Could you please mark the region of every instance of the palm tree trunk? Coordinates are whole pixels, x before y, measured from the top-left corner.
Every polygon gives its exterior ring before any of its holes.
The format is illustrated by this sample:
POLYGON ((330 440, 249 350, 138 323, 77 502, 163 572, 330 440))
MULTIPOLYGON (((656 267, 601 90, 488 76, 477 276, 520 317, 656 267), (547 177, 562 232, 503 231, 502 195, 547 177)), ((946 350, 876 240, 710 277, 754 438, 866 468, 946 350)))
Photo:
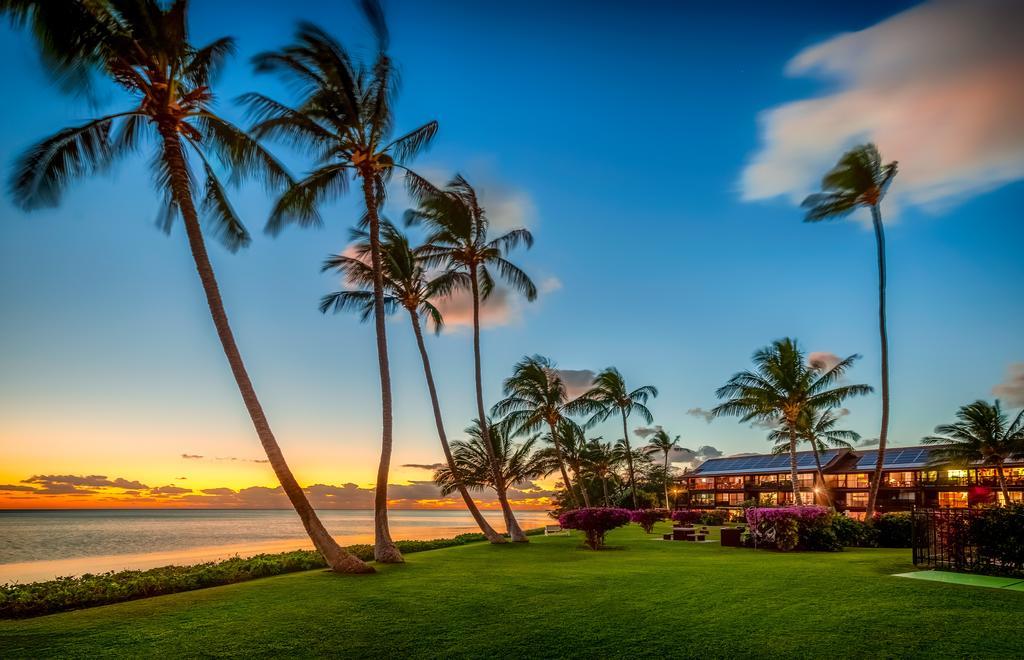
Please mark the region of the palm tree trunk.
POLYGON ((999 461, 996 465, 996 471, 1000 488, 1002 492, 1004 500, 1004 506, 1009 506, 1011 502, 1009 493, 1005 478, 1002 461, 999 461))
POLYGON ((890 405, 889 396, 888 343, 886 324, 886 265, 884 235, 880 210, 877 203, 871 206, 872 219, 876 239, 878 274, 879 302, 879 329, 881 354, 881 386, 882 410, 877 459, 867 502, 866 518, 870 519, 874 513, 879 488, 881 481, 886 447, 890 405))
POLYGON ((792 486, 794 495, 794 503, 799 506, 802 502, 799 490, 796 452, 797 438, 796 432, 791 427, 790 434, 790 462, 792 486))
POLYGON ((401 554, 391 538, 388 523, 388 489, 389 469, 393 444, 393 422, 392 399, 387 344, 383 286, 383 277, 380 248, 380 225, 375 192, 373 188, 374 174, 370 168, 361 170, 362 187, 370 225, 371 266, 373 272, 374 316, 381 391, 382 415, 382 444, 375 488, 374 509, 375 542, 374 557, 376 561, 384 563, 400 563, 404 561, 401 554))
POLYGON ((414 332, 421 357, 438 435, 446 461, 450 469, 457 488, 474 520, 487 538, 489 542, 496 544, 505 543, 504 537, 493 529, 493 528, 482 515, 472 498, 459 474, 447 439, 429 359, 423 337, 418 315, 414 310, 409 310, 414 332))
POLYGON ((581 470, 574 468, 574 470, 578 487, 583 498, 584 506, 591 509, 592 504, 590 498, 584 478, 583 478, 581 470))
POLYGON ((187 169, 178 136, 174 128, 161 130, 163 153, 170 175, 172 193, 181 213, 192 256, 200 278, 217 334, 248 413, 273 470, 314 545, 324 558, 331 570, 343 573, 372 573, 375 569, 338 545, 326 530, 291 471, 275 438, 256 394, 231 330, 214 272, 207 253, 192 195, 187 169))
POLYGON ((666 506, 666 510, 671 511, 671 508, 669 500, 669 451, 666 450, 665 455, 665 478, 664 491, 666 506))
POLYGON ((574 489, 565 466, 565 462, 564 457, 554 424, 549 423, 549 428, 552 440, 555 450, 561 475, 567 491, 576 509, 580 507, 580 501, 574 489))
POLYGON ((508 533, 513 542, 527 543, 528 539, 520 527, 516 519, 506 496, 506 487, 501 469, 498 463, 495 451, 491 441, 483 399, 482 384, 482 374, 480 340, 480 299, 477 269, 475 265, 470 268, 471 290, 473 306, 473 337, 476 399, 481 437, 491 460, 493 476, 498 497, 505 519, 508 533))
POLYGON ((633 505, 634 510, 638 508, 638 502, 635 483, 635 478, 631 447, 628 438, 627 416, 624 409, 621 412, 624 436, 624 443, 626 450, 627 465, 633 505))
POLYGON ((610 507, 610 501, 608 489, 608 484, 607 477, 602 477, 602 489, 604 498, 605 508, 610 507))
POLYGON ((819 448, 816 440, 812 439, 811 443, 814 454, 818 483, 822 493, 824 494, 830 508, 834 508, 834 503, 830 491, 826 485, 820 460, 819 448))

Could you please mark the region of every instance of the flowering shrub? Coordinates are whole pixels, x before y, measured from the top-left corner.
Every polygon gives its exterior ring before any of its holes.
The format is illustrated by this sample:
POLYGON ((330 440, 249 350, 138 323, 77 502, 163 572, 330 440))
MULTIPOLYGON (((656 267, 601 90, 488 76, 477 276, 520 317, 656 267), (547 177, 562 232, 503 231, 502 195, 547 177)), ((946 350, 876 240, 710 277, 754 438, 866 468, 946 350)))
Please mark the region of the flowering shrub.
POLYGON ((630 515, 632 522, 639 524, 647 534, 652 533, 654 524, 667 518, 667 511, 658 509, 642 509, 633 511, 630 515))
POLYGON ((592 549, 597 550, 603 546, 606 532, 629 523, 631 518, 631 512, 625 509, 609 508, 582 508, 563 513, 558 518, 560 526, 567 529, 575 529, 583 531, 586 537, 586 544, 592 549))
POLYGON ((837 550, 841 547, 832 526, 834 516, 826 507, 810 505, 812 506, 792 506, 773 508, 751 508, 746 511, 746 519, 750 527, 750 535, 755 544, 760 547, 773 547, 784 552, 795 549, 816 550, 837 550))
POLYGON ((728 519, 730 515, 729 511, 722 509, 702 511, 697 521, 702 525, 719 526, 724 524, 728 519))
POLYGON ((683 509, 681 510, 677 510, 672 513, 671 518, 674 521, 681 524, 696 524, 700 518, 703 512, 695 510, 689 510, 683 509))

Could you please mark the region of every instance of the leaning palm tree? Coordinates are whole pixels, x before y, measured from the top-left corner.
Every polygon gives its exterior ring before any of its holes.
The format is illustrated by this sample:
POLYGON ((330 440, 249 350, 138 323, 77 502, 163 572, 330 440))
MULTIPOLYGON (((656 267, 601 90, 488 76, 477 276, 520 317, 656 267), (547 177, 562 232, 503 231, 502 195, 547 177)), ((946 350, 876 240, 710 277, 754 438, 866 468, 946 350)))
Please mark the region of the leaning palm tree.
POLYGON ((786 338, 774 342, 769 346, 756 351, 753 356, 755 370, 736 373, 715 393, 718 398, 727 400, 711 410, 715 416, 738 415, 742 423, 753 420, 771 423, 786 429, 790 456, 791 478, 795 504, 802 504, 798 483, 796 449, 800 436, 800 419, 815 409, 838 407, 847 397, 871 393, 872 387, 861 384, 834 386, 860 356, 851 355, 830 368, 819 362, 808 364, 805 356, 795 339, 786 338))
MULTIPOLYGON (((860 439, 860 435, 852 430, 835 429, 839 416, 831 409, 821 410, 809 409, 797 420, 797 429, 800 440, 810 444, 815 460, 817 478, 830 507, 834 506, 832 495, 826 486, 820 457, 822 452, 830 448, 851 448, 852 444, 860 439)), ((774 443, 773 453, 778 454, 788 451, 791 437, 789 429, 782 425, 771 430, 768 439, 774 443)))
POLYGON ((1004 464, 1007 459, 1024 457, 1024 410, 1022 410, 1010 424, 998 401, 993 404, 980 400, 963 406, 956 412, 957 422, 937 426, 935 430, 936 435, 925 437, 924 442, 931 444, 946 444, 932 451, 932 460, 935 465, 948 464, 963 467, 973 464, 977 464, 994 467, 1005 503, 1009 504, 1010 500, 1004 472, 1004 464))
POLYGON ((515 365, 512 375, 503 382, 503 391, 506 396, 492 407, 492 415, 503 416, 503 423, 509 424, 515 434, 536 431, 546 427, 556 454, 558 467, 571 500, 576 507, 580 507, 580 500, 577 496, 567 471, 560 430, 571 424, 567 411, 567 397, 565 385, 555 370, 555 364, 546 357, 536 355, 522 359, 515 365))
POLYGON ((452 441, 452 452, 454 459, 454 467, 444 466, 435 471, 434 480, 445 496, 456 491, 459 480, 472 490, 494 490, 499 500, 507 500, 508 487, 525 485, 546 473, 548 461, 534 449, 539 437, 533 435, 520 444, 513 443, 513 435, 506 424, 485 422, 488 432, 486 441, 479 420, 474 420, 472 425, 464 430, 468 439, 452 441), (492 468, 496 457, 499 470, 497 479, 492 468))
MULTIPOLYGON (((167 232, 180 215, 217 334, 245 405, 274 472, 314 544, 333 570, 341 572, 373 572, 371 567, 340 547, 326 531, 285 461, 248 374, 231 329, 201 229, 201 215, 208 232, 232 252, 249 244, 250 236, 232 207, 215 168, 217 161, 233 170, 235 176, 259 175, 271 186, 285 185, 291 180, 285 170, 244 132, 213 112, 211 86, 214 75, 234 49, 233 39, 225 37, 199 48, 189 41, 186 2, 177 2, 166 8, 156 2, 132 0, 82 1, 63 3, 64 13, 55 20, 77 22, 62 25, 60 34, 79 40, 73 48, 83 57, 69 59, 73 62, 89 61, 95 71, 109 78, 132 101, 132 109, 91 120, 85 124, 62 130, 28 150, 16 164, 10 186, 15 203, 26 210, 58 205, 65 187, 74 180, 106 169, 112 162, 145 146, 152 148, 153 181, 164 199, 159 225, 167 232), (193 167, 202 172, 201 186, 193 167)), ((60 66, 61 56, 48 60, 60 66)), ((46 24, 34 27, 46 33, 46 24)))
POLYGON ((664 460, 663 465, 666 477, 665 481, 664 490, 665 501, 667 510, 671 510, 668 487, 670 472, 670 453, 679 448, 680 435, 671 438, 664 429, 659 428, 652 436, 647 449, 645 453, 650 454, 662 453, 664 460))
MULTIPOLYGON (((444 322, 442 314, 434 304, 435 299, 449 295, 453 289, 463 284, 465 274, 448 271, 429 276, 403 233, 385 220, 382 224, 381 260, 384 272, 385 307, 389 312, 401 307, 408 312, 421 358, 439 440, 447 463, 457 478, 453 458, 444 425, 429 358, 423 336, 422 321, 428 319, 436 334, 441 332, 444 322)), ((355 256, 333 255, 324 263, 323 270, 336 270, 352 288, 323 296, 320 307, 321 312, 350 310, 359 312, 363 321, 373 318, 375 307, 373 288, 374 274, 369 262, 370 245, 366 231, 353 230, 355 256)), ((456 478, 454 484, 478 526, 491 543, 504 543, 505 539, 484 518, 465 485, 456 478)))
POLYGON ((307 151, 314 157, 314 169, 303 179, 291 185, 277 201, 266 228, 274 235, 290 222, 305 226, 321 224, 318 206, 346 192, 350 177, 360 180, 369 234, 371 268, 373 274, 374 318, 382 405, 382 444, 375 491, 375 560, 383 562, 402 562, 401 555, 391 538, 387 518, 387 486, 392 447, 392 396, 386 334, 383 272, 380 250, 380 209, 385 201, 387 184, 395 169, 405 170, 415 155, 429 145, 438 127, 434 120, 398 137, 392 137, 394 96, 396 91, 394 65, 386 52, 389 36, 378 1, 363 0, 362 7, 375 33, 378 51, 372 65, 355 64, 341 44, 320 28, 306 23, 300 25, 293 46, 255 56, 256 71, 277 73, 299 91, 300 97, 293 107, 255 92, 242 96, 255 121, 253 132, 259 138, 277 139, 307 151))
MULTIPOLYGON (((429 233, 426 245, 418 251, 430 266, 440 266, 450 270, 468 274, 473 308, 473 343, 476 404, 485 449, 491 447, 487 439, 489 433, 483 395, 480 329, 480 307, 496 287, 492 269, 510 286, 531 301, 536 298, 537 290, 530 278, 507 258, 508 253, 520 244, 530 247, 533 242, 532 234, 526 228, 515 229, 493 238, 489 234, 489 219, 480 204, 475 190, 462 176, 456 176, 444 190, 438 190, 413 174, 406 177, 410 192, 417 201, 417 208, 408 210, 405 216, 407 224, 425 224, 429 233)), ((509 531, 513 541, 524 542, 528 540, 519 526, 509 504, 502 502, 503 512, 510 525, 509 531)), ((495 458, 495 479, 502 478, 495 458)))
POLYGON ((880 205, 897 172, 897 161, 884 164, 875 145, 869 143, 852 149, 842 156, 837 165, 822 178, 822 192, 808 196, 801 205, 807 210, 805 221, 812 222, 845 217, 858 208, 866 207, 870 210, 876 243, 879 301, 879 333, 880 339, 882 412, 877 459, 868 497, 866 515, 869 519, 873 514, 881 479, 887 440, 890 401, 887 328, 886 323, 886 261, 884 235, 880 205))
POLYGON ((629 391, 622 375, 615 367, 609 367, 597 374, 590 389, 580 397, 574 401, 571 412, 592 415, 585 426, 590 427, 606 420, 615 413, 619 413, 621 417, 629 483, 634 508, 638 507, 636 490, 633 454, 628 437, 628 419, 632 414, 636 414, 647 423, 651 423, 653 416, 646 404, 649 399, 658 395, 657 389, 653 386, 645 386, 629 391))

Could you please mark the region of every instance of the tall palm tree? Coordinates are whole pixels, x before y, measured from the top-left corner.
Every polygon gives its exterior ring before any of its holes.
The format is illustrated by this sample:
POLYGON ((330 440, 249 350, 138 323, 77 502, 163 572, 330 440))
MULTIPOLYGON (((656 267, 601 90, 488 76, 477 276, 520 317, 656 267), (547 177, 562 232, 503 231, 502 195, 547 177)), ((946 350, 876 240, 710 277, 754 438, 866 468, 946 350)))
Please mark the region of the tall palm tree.
POLYGON ((500 423, 485 422, 488 432, 486 441, 479 420, 474 420, 472 425, 466 428, 467 439, 452 441, 452 450, 455 468, 444 466, 435 471, 434 480, 445 496, 455 491, 460 480, 471 490, 493 489, 500 500, 507 500, 507 489, 511 486, 520 486, 544 475, 548 469, 548 463, 542 455, 534 451, 538 438, 535 434, 519 444, 513 443, 513 435, 507 425, 500 423), (499 478, 495 478, 493 467, 494 461, 495 456, 499 467, 499 478))
MULTIPOLYGON (((860 440, 860 435, 852 430, 835 429, 839 416, 831 409, 819 410, 809 409, 798 418, 797 430, 800 441, 809 443, 814 456, 818 483, 830 507, 834 506, 832 495, 825 483, 820 454, 830 448, 851 448, 851 443, 860 440)), ((791 437, 789 428, 780 425, 769 433, 769 440, 775 443, 773 454, 788 452, 791 437)))
POLYGON ((554 362, 543 356, 535 355, 521 359, 515 366, 512 375, 503 382, 503 391, 506 396, 492 407, 492 415, 504 417, 503 422, 509 424, 515 434, 536 431, 546 426, 555 451, 558 465, 563 481, 573 503, 578 508, 580 503, 566 469, 566 461, 559 429, 569 423, 567 408, 568 402, 565 385, 555 370, 554 362))
POLYGON ((822 192, 808 196, 801 205, 807 210, 805 221, 812 222, 845 217, 857 208, 866 207, 870 210, 876 242, 879 302, 878 310, 881 366, 881 387, 882 409, 877 460, 870 487, 866 513, 869 519, 873 514, 881 480, 887 441, 890 401, 887 325, 886 316, 886 260, 884 234, 880 205, 897 172, 898 162, 884 164, 876 146, 870 143, 853 148, 843 155, 836 166, 822 178, 822 192))
MULTIPOLYGON (((68 57, 69 67, 88 62, 94 71, 108 78, 131 99, 131 109, 94 119, 80 126, 66 128, 29 149, 16 164, 10 186, 15 203, 26 210, 57 205, 66 186, 74 180, 106 169, 113 161, 148 145, 153 151, 151 160, 155 185, 165 198, 159 225, 167 232, 180 215, 218 337, 245 405, 275 474, 314 544, 334 571, 370 573, 374 569, 340 547, 326 531, 285 461, 245 367, 228 320, 200 224, 200 213, 211 234, 232 252, 249 244, 250 236, 233 209, 214 167, 216 161, 232 169, 235 176, 260 175, 271 186, 285 185, 291 180, 285 170, 244 132, 213 112, 212 78, 234 49, 234 41, 226 36, 199 48, 189 41, 187 2, 180 1, 166 7, 154 1, 125 0, 63 2, 58 16, 37 16, 36 32, 50 35, 43 40, 59 49, 58 37, 76 40, 69 51, 82 57, 68 57), (50 19, 62 24, 58 30, 47 32, 50 19), (203 172, 201 190, 193 166, 203 172)), ((65 57, 59 52, 48 60, 60 68, 65 57)))
POLYGON ((586 465, 588 471, 601 481, 603 497, 605 507, 611 507, 608 485, 609 480, 617 478, 616 471, 620 461, 611 443, 604 443, 598 438, 588 441, 588 459, 586 465))
POLYGON ((924 442, 931 444, 947 444, 932 451, 934 464, 950 464, 963 467, 973 464, 994 466, 1005 503, 1009 504, 1010 500, 1004 472, 1004 464, 1007 459, 1024 457, 1024 410, 1022 410, 1010 424, 997 399, 993 405, 981 399, 960 408, 956 414, 958 421, 937 426, 935 430, 936 435, 925 437, 924 442))
POLYGON ((725 385, 716 391, 716 397, 727 400, 714 408, 712 412, 715 416, 738 415, 742 423, 754 420, 770 422, 785 428, 789 439, 788 448, 790 454, 791 478, 795 504, 802 504, 798 483, 796 449, 799 440, 800 418, 813 410, 837 407, 848 397, 870 393, 872 388, 863 384, 834 386, 860 356, 851 355, 830 368, 820 362, 808 363, 796 340, 785 338, 755 352, 753 358, 755 369, 734 374, 725 385))
POLYGON ((656 397, 659 391, 653 386, 648 385, 630 391, 626 386, 623 376, 615 367, 609 367, 597 374, 590 389, 574 402, 572 412, 592 415, 585 426, 590 427, 606 420, 614 413, 619 413, 621 417, 629 482, 634 509, 638 507, 636 490, 633 454, 628 437, 628 418, 635 413, 647 423, 653 422, 653 416, 646 404, 651 397, 656 397))
MULTIPOLYGON (((525 273, 507 259, 508 253, 522 243, 528 248, 533 244, 532 234, 524 228, 515 229, 493 238, 489 235, 489 219, 480 204, 475 190, 463 177, 457 176, 441 191, 416 176, 410 174, 406 178, 412 195, 418 202, 417 208, 408 210, 405 216, 407 224, 425 224, 428 230, 427 246, 418 250, 430 266, 442 266, 447 269, 468 274, 473 308, 473 341, 476 403, 485 449, 491 446, 488 440, 489 430, 483 396, 480 325, 480 306, 491 294, 495 286, 492 269, 513 289, 532 301, 537 295, 536 286, 525 273)), ((512 541, 527 542, 527 538, 519 526, 507 501, 501 501, 512 541)), ((501 475, 495 454, 493 467, 496 479, 501 480, 501 475)))
MULTIPOLYGON (((385 220, 382 225, 381 257, 386 310, 390 312, 400 307, 408 312, 421 358, 439 440, 447 463, 455 475, 453 458, 444 426, 429 358, 423 336, 421 320, 429 320, 435 332, 440 333, 444 323, 442 314, 433 303, 435 299, 449 295, 453 289, 463 284, 465 274, 447 271, 430 278, 402 232, 385 220)), ((351 310, 359 312, 364 322, 373 317, 375 306, 372 268, 369 263, 370 245, 366 231, 354 230, 356 256, 333 255, 324 263, 323 270, 337 270, 352 288, 323 296, 320 307, 321 312, 351 310)), ((491 543, 504 543, 505 539, 484 518, 465 485, 456 478, 455 486, 477 524, 491 543)))
POLYGON ((664 491, 666 509, 671 510, 668 487, 670 472, 670 453, 679 447, 680 436, 678 435, 672 439, 664 429, 659 428, 652 436, 649 442, 649 446, 646 453, 651 454, 662 453, 664 460, 664 468, 666 475, 664 491))
MULTIPOLYGON (((557 434, 553 434, 549 431, 540 437, 552 447, 540 451, 551 459, 551 472, 558 471, 563 464, 571 471, 585 507, 592 507, 591 500, 585 479, 585 467, 589 460, 590 452, 590 447, 584 435, 582 428, 571 419, 563 417, 557 424, 556 429, 557 434), (561 454, 561 462, 559 458, 559 450, 561 454)), ((567 491, 571 492, 572 484, 566 484, 567 491)))
POLYGON ((387 184, 395 169, 405 170, 414 156, 428 146, 438 129, 434 120, 398 137, 393 137, 393 106, 396 89, 393 63, 387 54, 388 32, 377 0, 362 0, 362 6, 377 39, 377 53, 371 66, 354 63, 341 44, 320 28, 307 23, 300 24, 294 44, 275 52, 262 53, 254 58, 257 72, 277 73, 299 91, 299 100, 293 107, 253 92, 243 97, 255 121, 253 132, 257 137, 283 140, 314 155, 315 167, 305 178, 295 183, 277 200, 266 229, 274 235, 290 222, 305 226, 321 224, 318 206, 345 193, 350 176, 361 182, 369 235, 374 301, 374 318, 382 407, 382 439, 375 493, 375 560, 382 562, 402 562, 401 555, 390 536, 387 513, 387 488, 393 441, 392 396, 386 334, 383 271, 380 252, 380 209, 385 201, 387 184))

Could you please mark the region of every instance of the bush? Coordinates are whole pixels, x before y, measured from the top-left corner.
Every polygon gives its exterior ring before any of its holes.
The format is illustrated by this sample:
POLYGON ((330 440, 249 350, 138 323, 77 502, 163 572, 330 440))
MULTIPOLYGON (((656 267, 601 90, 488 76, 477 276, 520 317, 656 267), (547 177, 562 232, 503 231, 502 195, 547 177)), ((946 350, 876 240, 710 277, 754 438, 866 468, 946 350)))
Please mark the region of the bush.
POLYGON ((671 518, 673 521, 683 525, 689 525, 696 524, 699 520, 703 511, 682 509, 673 512, 671 518))
POLYGON ((976 547, 979 558, 986 562, 998 565, 1003 574, 1016 574, 1024 570, 1024 505, 1014 504, 1008 506, 988 508, 972 519, 969 530, 970 540, 976 547))
POLYGON ((841 548, 836 534, 832 527, 834 514, 824 507, 811 505, 809 506, 792 506, 773 508, 751 508, 746 511, 746 517, 754 543, 759 547, 772 547, 781 551, 787 551, 797 549, 831 551, 837 550, 841 548))
POLYGON ((699 517, 698 516, 697 522, 702 525, 717 526, 723 525, 728 519, 730 514, 729 511, 720 509, 702 511, 699 517))
POLYGON ((871 524, 876 532, 876 546, 890 548, 910 548, 912 544, 912 519, 910 513, 902 512, 898 513, 887 513, 876 516, 871 524))
POLYGON ((660 509, 643 509, 630 512, 631 521, 640 525, 647 534, 652 533, 654 524, 667 518, 668 512, 660 509))
POLYGON ((630 511, 624 509, 608 508, 582 508, 560 514, 558 521, 562 528, 582 530, 585 534, 586 544, 592 549, 597 550, 603 546, 606 532, 629 523, 631 518, 630 511))
POLYGON ((845 547, 877 547, 877 540, 878 532, 874 527, 854 518, 840 514, 835 514, 832 519, 832 529, 840 546, 845 547))

